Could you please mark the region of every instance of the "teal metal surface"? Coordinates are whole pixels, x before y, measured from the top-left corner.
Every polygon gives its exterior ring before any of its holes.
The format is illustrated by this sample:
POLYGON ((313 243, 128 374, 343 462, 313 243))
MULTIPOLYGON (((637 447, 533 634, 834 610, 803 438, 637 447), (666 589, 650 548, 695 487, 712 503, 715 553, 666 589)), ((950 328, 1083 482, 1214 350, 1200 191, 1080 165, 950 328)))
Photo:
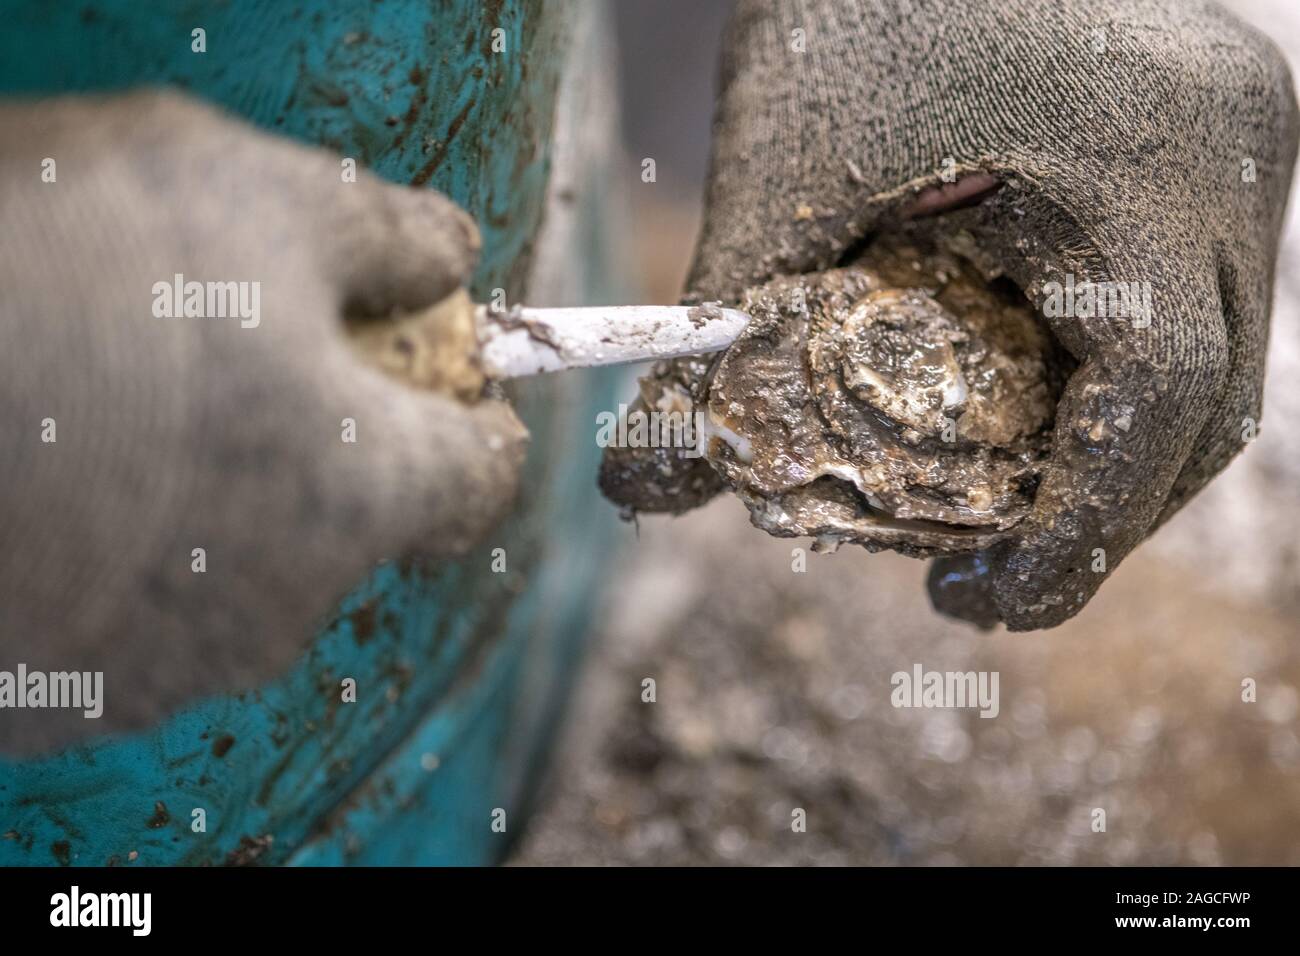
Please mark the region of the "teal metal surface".
MULTIPOLYGON (((66 865, 255 863, 470 864, 498 861, 516 836, 583 643, 595 583, 609 542, 610 509, 591 503, 598 451, 587 426, 611 401, 612 375, 592 375, 562 383, 538 381, 521 386, 515 398, 533 436, 522 501, 504 527, 463 562, 431 569, 413 563, 381 566, 341 603, 338 614, 287 676, 246 694, 198 702, 151 732, 109 739, 28 761, 0 761, 0 864, 66 865), (341 703, 340 680, 356 679, 358 702, 341 703), (490 572, 492 549, 505 548, 508 573, 490 572), (551 663, 542 677, 527 663, 540 655, 551 663), (491 827, 497 809, 505 811, 505 833, 491 827), (207 815, 204 833, 192 827, 197 808, 207 815)), ((436 186, 465 207, 480 223, 486 253, 473 285, 479 297, 500 286, 517 302, 544 206, 551 128, 570 12, 565 4, 331 0, 158 3, 112 0, 73 4, 0 0, 0 96, 112 90, 148 83, 181 86, 270 130, 337 150, 393 181, 436 186), (191 52, 191 30, 205 29, 207 53, 191 52), (492 52, 493 30, 505 42, 506 53, 492 52)))

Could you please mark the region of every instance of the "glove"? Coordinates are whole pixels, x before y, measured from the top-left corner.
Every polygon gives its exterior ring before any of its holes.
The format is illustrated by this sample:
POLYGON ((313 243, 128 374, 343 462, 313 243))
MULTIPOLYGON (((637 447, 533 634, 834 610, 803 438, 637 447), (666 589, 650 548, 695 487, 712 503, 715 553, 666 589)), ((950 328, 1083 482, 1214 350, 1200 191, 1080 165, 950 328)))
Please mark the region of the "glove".
POLYGON ((440 194, 388 185, 362 172, 350 183, 338 156, 279 140, 178 95, 149 92, 106 98, 72 98, 0 105, 0 421, 0 627, 6 671, 103 671, 102 717, 86 720, 81 710, 0 710, 0 751, 32 753, 98 733, 142 727, 198 696, 247 688, 278 674, 300 655, 333 605, 376 561, 416 553, 439 559, 462 554, 507 509, 527 434, 506 404, 488 399, 469 404, 409 387, 360 361, 344 332, 344 316, 377 320, 439 302, 465 282, 476 260, 479 239, 471 220, 440 194), (185 301, 168 292, 183 282, 236 283, 224 305, 205 289, 204 317, 185 316, 185 301))
MULTIPOLYGON (((954 216, 1005 274, 1043 308, 1052 332, 1078 362, 1058 407, 1052 449, 1030 513, 1013 538, 982 552, 938 559, 929 578, 935 607, 987 626, 1000 619, 1013 631, 1052 627, 1077 614, 1120 560, 1230 462, 1258 422, 1274 265, 1297 142, 1296 104, 1287 66, 1267 40, 1210 3, 1151 0, 969 0, 963 4, 898 0, 739 0, 726 42, 707 208, 686 300, 738 301, 744 289, 777 275, 827 269, 890 222, 978 203, 954 216), (1052 283, 1067 284, 1150 283, 1150 323, 1047 309, 1052 283)), ((702 459, 636 459, 622 448, 606 462, 605 484, 627 501, 656 500, 626 491, 639 481, 690 489, 692 506, 719 489, 702 459)), ((700 361, 662 372, 701 389, 700 361)))

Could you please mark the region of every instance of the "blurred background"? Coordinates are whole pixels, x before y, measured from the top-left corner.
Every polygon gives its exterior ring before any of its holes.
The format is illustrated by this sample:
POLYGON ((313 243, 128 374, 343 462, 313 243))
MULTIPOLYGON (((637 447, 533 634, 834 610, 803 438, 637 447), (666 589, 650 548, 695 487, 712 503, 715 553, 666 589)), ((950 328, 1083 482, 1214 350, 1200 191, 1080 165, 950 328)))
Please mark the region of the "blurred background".
MULTIPOLYGON (((809 542, 771 538, 751 527, 745 507, 729 495, 679 519, 649 516, 622 528, 623 546, 542 809, 514 855, 517 864, 1300 864, 1300 389, 1300 231, 1293 198, 1279 270, 1263 434, 1212 486, 1122 565, 1083 614, 1056 630, 1032 634, 985 633, 935 616, 924 593, 924 563, 853 548, 808 557, 806 574, 792 572, 791 549, 809 542), (893 709, 889 675, 917 664, 938 671, 1000 671, 1001 714, 989 721, 972 710, 893 709), (807 833, 791 831, 793 809, 807 811, 807 833), (1106 810, 1106 833, 1091 832, 1093 808, 1106 810), (641 702, 643 679, 656 680, 657 701, 641 702), (1257 682, 1257 702, 1242 702, 1245 678, 1257 682)), ((706 171, 717 53, 727 2, 613 3, 621 54, 620 74, 630 246, 649 302, 675 302, 689 266, 706 171), (640 160, 656 159, 657 182, 641 183, 640 160)), ((1300 15, 1287 0, 1240 0, 1225 4, 1264 31, 1300 64, 1300 15)))

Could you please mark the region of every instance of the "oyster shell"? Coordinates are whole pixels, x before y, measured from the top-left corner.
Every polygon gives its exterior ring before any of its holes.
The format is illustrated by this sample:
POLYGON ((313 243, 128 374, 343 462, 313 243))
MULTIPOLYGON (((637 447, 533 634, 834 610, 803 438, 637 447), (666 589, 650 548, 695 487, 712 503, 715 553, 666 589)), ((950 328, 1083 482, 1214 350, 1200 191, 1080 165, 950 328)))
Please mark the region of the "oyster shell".
POLYGON ((1066 358, 1017 289, 1002 286, 954 251, 963 237, 933 239, 918 229, 881 237, 851 266, 817 274, 778 278, 748 293, 743 306, 754 318, 744 334, 714 365, 707 387, 707 459, 749 507, 754 525, 779 536, 813 536, 821 549, 847 542, 923 555, 983 549, 1006 536, 1031 509, 1041 467, 1049 454, 1055 408, 1065 377, 1066 358))

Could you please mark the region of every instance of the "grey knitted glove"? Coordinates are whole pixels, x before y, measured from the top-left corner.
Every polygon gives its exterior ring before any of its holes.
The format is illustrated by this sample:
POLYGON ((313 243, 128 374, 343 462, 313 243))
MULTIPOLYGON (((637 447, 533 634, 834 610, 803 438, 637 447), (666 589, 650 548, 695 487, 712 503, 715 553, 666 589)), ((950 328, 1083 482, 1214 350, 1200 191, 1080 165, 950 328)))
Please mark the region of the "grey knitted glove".
MULTIPOLYGON (((1296 149, 1296 106, 1287 66, 1269 42, 1212 4, 1185 0, 969 0, 959 3, 890 0, 740 0, 726 45, 706 218, 690 283, 694 298, 730 301, 773 275, 824 270, 877 228, 983 198, 978 207, 950 215, 1036 303, 1045 304, 1048 282, 1149 282, 1152 305, 1149 327, 1124 319, 1051 316, 1050 328, 1079 362, 1058 408, 1053 448, 1030 514, 1015 538, 980 554, 939 559, 929 579, 937 607, 987 625, 1000 618, 1014 631, 1056 626, 1079 611, 1125 555, 1228 463, 1258 421, 1275 255, 1296 149)), ((697 504, 721 487, 706 463, 657 448, 633 465, 623 449, 612 452, 605 487, 642 476, 658 490, 641 498, 670 511, 697 504)), ((674 373, 699 388, 701 364, 679 363, 674 373)))
POLYGON ((340 157, 277 139, 175 94, 144 94, 0 104, 0 635, 0 670, 104 671, 103 717, 86 720, 80 711, 0 709, 0 752, 33 752, 95 733, 144 726, 197 695, 246 688, 277 674, 301 653, 334 604, 378 560, 415 552, 441 557, 463 553, 503 511, 513 495, 525 434, 508 406, 491 400, 469 405, 408 387, 357 360, 344 334, 343 314, 380 317, 436 303, 466 280, 477 256, 478 234, 468 217, 436 193, 387 185, 362 172, 348 183, 340 157), (166 301, 178 273, 185 281, 247 283, 245 299, 203 300, 207 318, 184 315, 184 300, 166 301))

